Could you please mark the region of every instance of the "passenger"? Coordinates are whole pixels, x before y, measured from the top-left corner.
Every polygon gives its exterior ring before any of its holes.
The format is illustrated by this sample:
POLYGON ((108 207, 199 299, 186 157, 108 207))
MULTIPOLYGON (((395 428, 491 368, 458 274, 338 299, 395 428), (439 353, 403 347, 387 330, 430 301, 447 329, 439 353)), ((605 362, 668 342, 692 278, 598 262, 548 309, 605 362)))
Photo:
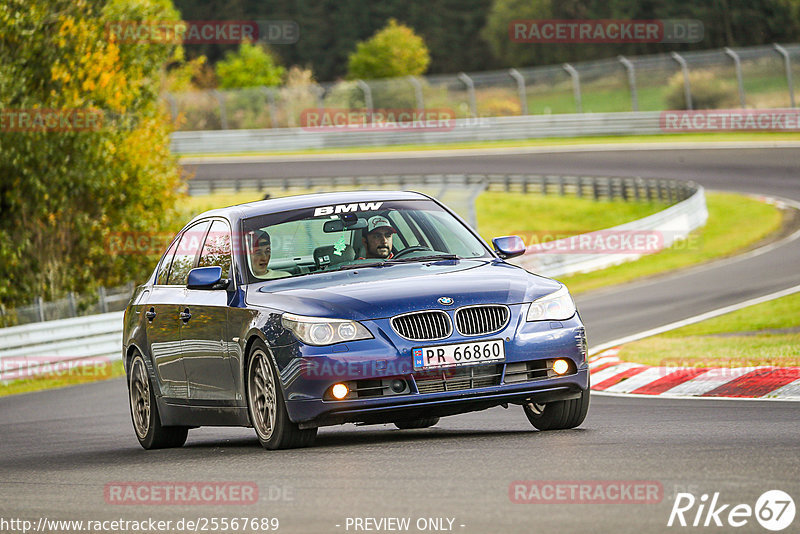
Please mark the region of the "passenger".
POLYGON ((366 257, 358 259, 376 258, 377 259, 390 259, 393 257, 392 248, 392 238, 396 231, 385 217, 379 216, 374 216, 368 220, 368 225, 362 238, 366 257))
POLYGON ((257 230, 251 233, 252 243, 250 250, 249 258, 251 270, 254 276, 260 279, 265 280, 288 277, 292 274, 286 271, 270 269, 268 267, 271 255, 271 240, 269 234, 262 230, 257 230))

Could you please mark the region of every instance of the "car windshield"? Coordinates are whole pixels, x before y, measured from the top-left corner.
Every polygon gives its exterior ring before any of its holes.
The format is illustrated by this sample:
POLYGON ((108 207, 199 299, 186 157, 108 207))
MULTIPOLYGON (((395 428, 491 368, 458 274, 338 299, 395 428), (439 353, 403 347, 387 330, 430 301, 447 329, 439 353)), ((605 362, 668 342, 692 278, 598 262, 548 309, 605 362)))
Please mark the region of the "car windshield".
POLYGON ((243 221, 245 252, 249 283, 354 268, 378 268, 405 262, 485 258, 492 258, 489 250, 467 227, 432 200, 406 200, 402 201, 375 201, 314 207, 249 218, 243 221))

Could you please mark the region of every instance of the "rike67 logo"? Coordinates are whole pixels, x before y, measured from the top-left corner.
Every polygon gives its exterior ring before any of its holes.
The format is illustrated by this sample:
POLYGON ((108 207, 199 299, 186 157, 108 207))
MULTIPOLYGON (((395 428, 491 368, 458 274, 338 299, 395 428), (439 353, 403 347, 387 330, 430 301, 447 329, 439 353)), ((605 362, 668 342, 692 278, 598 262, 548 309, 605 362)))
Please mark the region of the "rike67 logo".
POLYGON ((743 503, 734 505, 721 502, 719 492, 715 492, 709 500, 709 494, 702 494, 698 500, 692 493, 678 493, 668 520, 667 526, 696 527, 701 526, 705 527, 712 526, 720 527, 725 526, 737 528, 746 525, 754 518, 764 528, 771 531, 781 531, 792 525, 796 511, 795 504, 791 496, 780 490, 771 490, 762 494, 757 500, 754 507, 743 503))

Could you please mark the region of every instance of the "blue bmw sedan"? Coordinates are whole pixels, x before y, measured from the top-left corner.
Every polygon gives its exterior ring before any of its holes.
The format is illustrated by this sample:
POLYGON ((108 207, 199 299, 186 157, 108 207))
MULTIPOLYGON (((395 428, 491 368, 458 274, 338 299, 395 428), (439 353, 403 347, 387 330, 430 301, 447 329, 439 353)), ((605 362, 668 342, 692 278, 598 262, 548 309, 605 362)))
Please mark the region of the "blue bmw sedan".
POLYGON ((147 282, 137 288, 124 314, 123 350, 133 427, 144 449, 182 446, 189 429, 208 425, 253 427, 261 444, 269 450, 311 445, 321 425, 392 423, 402 429, 430 427, 441 417, 512 404, 521 405, 530 423, 539 430, 574 428, 582 423, 590 405, 585 330, 568 290, 559 282, 530 273, 504 260, 524 253, 524 244, 518 236, 497 237, 491 248, 463 220, 436 200, 415 192, 361 191, 307 195, 260 201, 206 212, 194 218, 175 236, 147 282))

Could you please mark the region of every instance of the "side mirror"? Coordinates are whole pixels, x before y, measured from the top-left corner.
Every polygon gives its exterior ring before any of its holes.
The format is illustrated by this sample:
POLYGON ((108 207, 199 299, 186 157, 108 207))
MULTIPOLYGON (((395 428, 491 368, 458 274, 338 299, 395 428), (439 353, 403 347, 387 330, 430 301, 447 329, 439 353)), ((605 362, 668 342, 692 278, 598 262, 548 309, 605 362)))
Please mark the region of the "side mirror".
POLYGON ((222 278, 222 268, 219 266, 211 266, 207 267, 199 267, 191 270, 188 275, 187 288, 192 289, 210 290, 219 289, 227 289, 229 284, 228 280, 222 278))
POLYGON ((515 235, 511 236, 496 237, 492 241, 493 245, 496 251, 501 258, 506 259, 515 257, 524 254, 526 250, 525 245, 521 237, 515 235))

